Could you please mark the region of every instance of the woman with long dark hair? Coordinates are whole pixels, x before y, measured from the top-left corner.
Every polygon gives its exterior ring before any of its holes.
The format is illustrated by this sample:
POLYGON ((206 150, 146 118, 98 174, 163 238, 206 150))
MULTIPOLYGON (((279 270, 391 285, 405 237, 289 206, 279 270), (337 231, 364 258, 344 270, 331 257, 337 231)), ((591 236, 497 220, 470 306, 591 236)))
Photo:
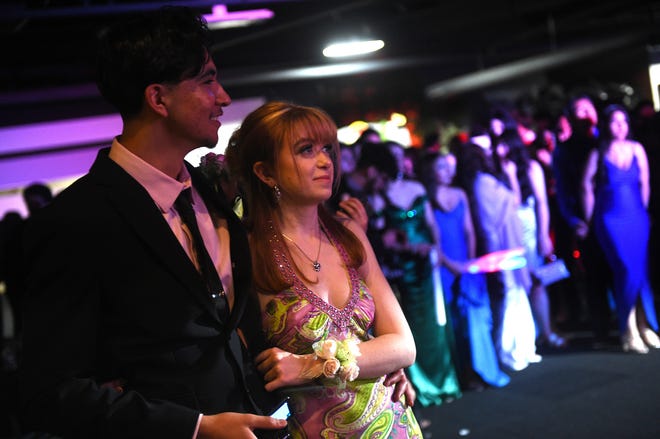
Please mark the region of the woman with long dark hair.
POLYGON ((529 149, 523 142, 516 128, 505 129, 497 141, 493 155, 495 162, 500 169, 512 163, 516 166, 515 176, 502 176, 510 184, 516 184, 520 187, 521 202, 517 209, 517 213, 522 227, 523 241, 526 251, 528 268, 532 276, 532 282, 529 293, 529 297, 536 323, 539 343, 558 348, 566 346, 566 340, 555 332, 551 321, 550 306, 546 288, 534 274, 535 270, 553 256, 553 244, 550 237, 549 228, 550 220, 545 179, 541 165, 530 157, 529 149), (516 182, 510 181, 515 178, 516 182))
POLYGON ((655 308, 647 270, 650 224, 647 210, 650 194, 648 160, 643 146, 630 138, 630 123, 627 111, 621 105, 610 105, 603 112, 604 118, 603 140, 598 150, 592 151, 587 162, 582 183, 582 206, 613 273, 613 293, 621 336, 622 349, 627 352, 647 353, 649 348, 660 348, 660 339, 656 333, 658 326, 655 308))
MULTIPOLYGON (((475 227, 477 231, 479 254, 523 248, 522 229, 516 210, 520 204, 520 191, 515 180, 516 168, 512 162, 504 168, 506 174, 514 184, 512 189, 496 177, 492 165, 483 148, 469 143, 458 149, 458 178, 471 200, 475 227)), ((489 275, 489 291, 493 316, 493 336, 501 363, 512 370, 522 370, 532 363, 541 361, 541 357, 536 354, 534 323, 527 294, 531 283, 529 272, 525 266, 510 270, 503 270, 489 275)))

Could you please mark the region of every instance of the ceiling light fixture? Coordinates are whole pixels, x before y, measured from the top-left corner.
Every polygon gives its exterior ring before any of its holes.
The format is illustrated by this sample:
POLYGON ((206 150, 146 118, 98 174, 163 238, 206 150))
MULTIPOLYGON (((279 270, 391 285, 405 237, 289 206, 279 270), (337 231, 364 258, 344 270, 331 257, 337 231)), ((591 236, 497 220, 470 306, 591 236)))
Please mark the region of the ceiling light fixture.
POLYGON ((323 51, 323 55, 328 58, 339 57, 347 57, 361 55, 371 53, 379 50, 383 48, 385 44, 382 40, 368 40, 364 41, 353 41, 330 44, 323 51))
POLYGON ((228 13, 226 5, 220 4, 212 7, 212 13, 204 15, 210 29, 217 29, 246 26, 262 20, 270 19, 274 16, 274 12, 268 9, 256 9, 243 11, 229 12, 228 13))

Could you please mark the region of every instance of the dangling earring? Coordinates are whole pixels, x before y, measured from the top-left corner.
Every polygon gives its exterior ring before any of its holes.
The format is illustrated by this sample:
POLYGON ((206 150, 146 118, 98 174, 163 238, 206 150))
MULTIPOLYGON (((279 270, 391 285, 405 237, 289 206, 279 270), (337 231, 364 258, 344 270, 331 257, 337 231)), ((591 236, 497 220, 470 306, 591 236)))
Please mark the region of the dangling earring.
POLYGON ((276 203, 279 203, 279 201, 281 197, 281 191, 278 185, 276 183, 273 187, 274 194, 276 203))

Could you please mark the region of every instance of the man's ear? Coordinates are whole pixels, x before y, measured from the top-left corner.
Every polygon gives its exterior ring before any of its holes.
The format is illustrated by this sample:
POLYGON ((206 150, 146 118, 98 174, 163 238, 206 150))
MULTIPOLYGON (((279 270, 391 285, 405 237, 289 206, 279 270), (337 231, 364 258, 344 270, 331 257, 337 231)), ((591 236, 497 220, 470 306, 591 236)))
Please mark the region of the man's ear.
POLYGON ((255 175, 263 182, 270 187, 273 187, 277 182, 273 175, 271 170, 269 166, 262 161, 254 162, 253 168, 252 168, 255 175))
POLYGON ((146 87, 144 94, 145 105, 154 112, 164 117, 168 116, 167 99, 167 94, 168 92, 167 87, 161 84, 151 84, 146 87))

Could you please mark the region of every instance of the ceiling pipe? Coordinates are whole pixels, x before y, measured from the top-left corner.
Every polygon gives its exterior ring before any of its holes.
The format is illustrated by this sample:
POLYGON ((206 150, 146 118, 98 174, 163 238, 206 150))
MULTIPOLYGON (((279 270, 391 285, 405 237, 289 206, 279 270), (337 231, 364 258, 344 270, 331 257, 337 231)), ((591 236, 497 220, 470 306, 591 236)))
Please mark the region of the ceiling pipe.
POLYGON ((542 71, 550 68, 554 68, 610 50, 628 46, 640 41, 647 36, 647 32, 643 32, 605 40, 551 52, 498 66, 446 80, 430 85, 425 90, 425 96, 430 99, 439 99, 485 87, 542 71))
POLYGON ((253 0, 189 0, 185 1, 165 1, 130 3, 119 3, 111 2, 101 5, 93 5, 83 1, 84 5, 63 7, 59 6, 48 6, 40 8, 29 8, 24 5, 8 4, 0 5, 0 21, 16 20, 42 18, 67 17, 96 16, 101 15, 112 14, 112 15, 154 10, 158 9, 164 6, 187 6, 193 8, 210 8, 215 5, 220 3, 226 5, 248 5, 254 3, 274 3, 283 2, 287 0, 265 0, 261 1, 253 0))
MULTIPOLYGON (((469 59, 469 55, 453 56, 414 57, 335 63, 294 67, 290 68, 260 67, 245 69, 221 69, 221 80, 223 87, 254 85, 291 81, 317 79, 351 75, 428 65, 444 65, 449 66, 458 61, 464 63, 469 59)), ((0 106, 50 102, 101 97, 94 83, 86 83, 77 85, 47 88, 6 93, 0 93, 0 106)))
POLYGON ((222 75, 222 82, 225 87, 303 80, 317 79, 352 75, 426 65, 451 64, 457 57, 446 57, 415 57, 360 61, 326 64, 285 69, 255 69, 249 72, 244 72, 225 70, 222 75))

